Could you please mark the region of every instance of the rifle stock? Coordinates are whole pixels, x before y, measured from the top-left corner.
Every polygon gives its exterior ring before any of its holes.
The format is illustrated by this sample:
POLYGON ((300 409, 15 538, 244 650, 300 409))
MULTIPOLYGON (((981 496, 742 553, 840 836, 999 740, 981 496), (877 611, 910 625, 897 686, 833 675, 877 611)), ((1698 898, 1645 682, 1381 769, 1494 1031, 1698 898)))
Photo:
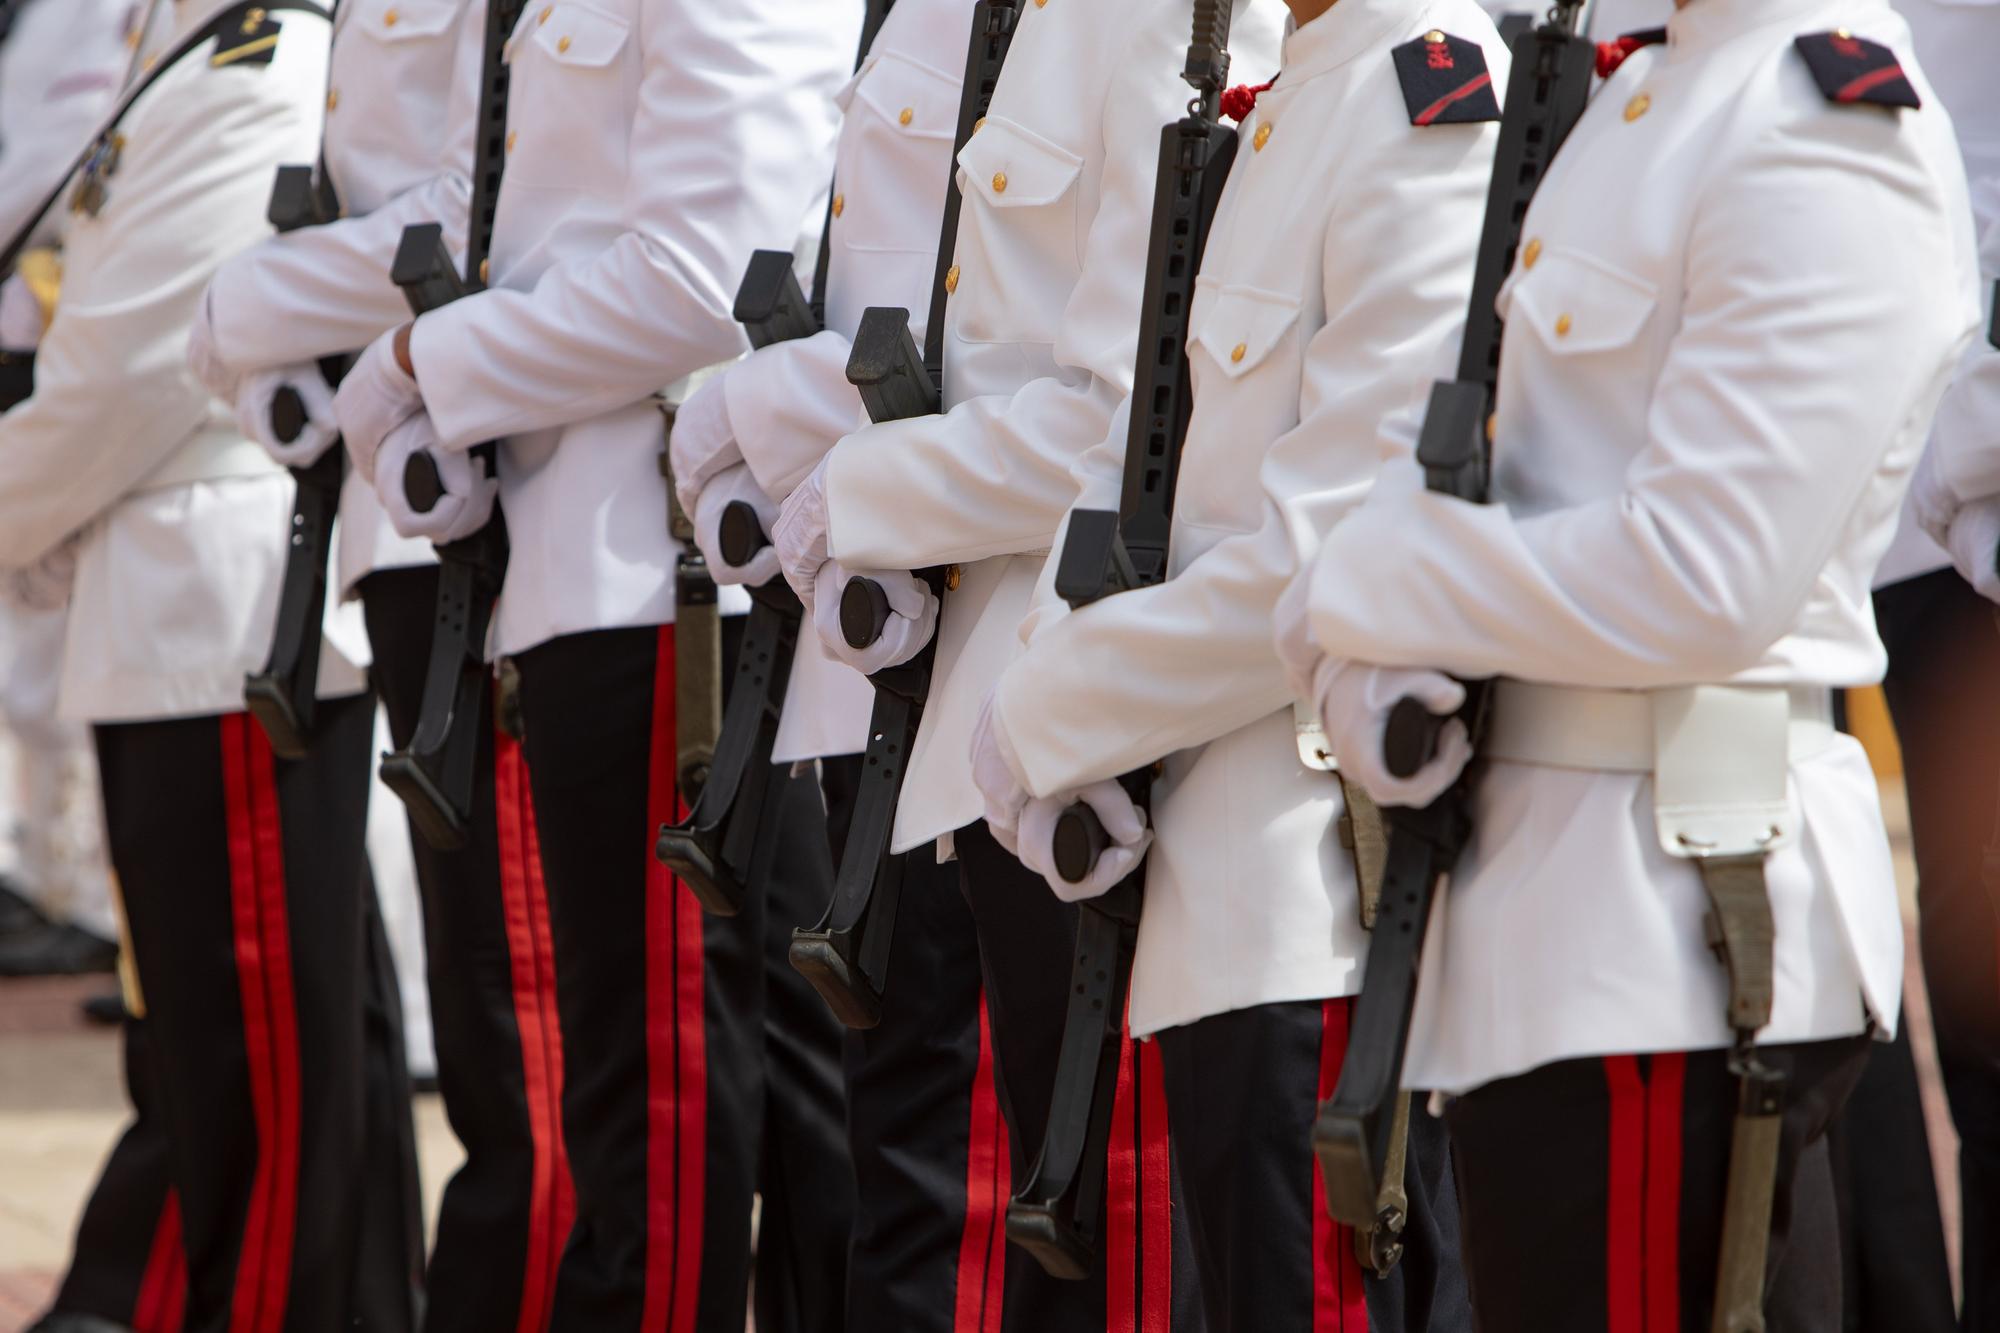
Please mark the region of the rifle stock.
MULTIPOLYGON (((1471 837, 1472 778, 1469 773, 1428 808, 1385 808, 1390 837, 1378 919, 1372 934, 1365 983, 1354 1004, 1348 1047, 1333 1097, 1321 1105, 1312 1135, 1332 1216, 1354 1227, 1374 1225, 1378 1214, 1422 952, 1435 895, 1471 837)), ((1488 500, 1489 422, 1497 381, 1502 330, 1493 303, 1513 261, 1528 203, 1587 100, 1594 59, 1593 45, 1573 35, 1577 0, 1558 0, 1550 21, 1517 36, 1457 378, 1434 386, 1416 451, 1430 490, 1478 504, 1488 500)), ((1383 758, 1391 771, 1407 777, 1428 763, 1447 718, 1436 717, 1408 698, 1393 710, 1383 758)), ((1484 682, 1466 682, 1467 698, 1459 713, 1476 745, 1483 731, 1490 687, 1484 682)))
MULTIPOLYGON (((303 757, 309 748, 316 721, 317 686, 333 533, 346 466, 345 450, 336 441, 309 467, 289 469, 296 488, 271 649, 263 669, 245 677, 244 704, 266 732, 275 753, 290 760, 303 757)), ((280 234, 328 222, 338 215, 311 166, 289 165, 278 168, 266 217, 280 234)), ((304 405, 295 391, 287 387, 274 397, 272 426, 275 437, 286 442, 296 439, 307 423, 304 405)), ((344 371, 344 358, 323 359, 319 369, 332 386, 344 371)))

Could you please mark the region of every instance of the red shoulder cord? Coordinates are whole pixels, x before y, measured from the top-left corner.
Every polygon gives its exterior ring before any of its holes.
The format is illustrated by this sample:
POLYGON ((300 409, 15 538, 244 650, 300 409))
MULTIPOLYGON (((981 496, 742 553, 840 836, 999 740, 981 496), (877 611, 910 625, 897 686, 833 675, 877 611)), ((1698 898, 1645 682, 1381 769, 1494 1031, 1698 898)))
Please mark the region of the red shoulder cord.
POLYGON ((1597 76, 1601 79, 1608 79, 1632 53, 1654 42, 1636 35, 1625 35, 1608 42, 1597 43, 1595 66, 1597 76))
POLYGON ((1272 80, 1260 85, 1237 85, 1224 91, 1220 100, 1220 111, 1222 115, 1239 123, 1245 121, 1254 109, 1261 94, 1271 89, 1277 80, 1275 75, 1272 80))

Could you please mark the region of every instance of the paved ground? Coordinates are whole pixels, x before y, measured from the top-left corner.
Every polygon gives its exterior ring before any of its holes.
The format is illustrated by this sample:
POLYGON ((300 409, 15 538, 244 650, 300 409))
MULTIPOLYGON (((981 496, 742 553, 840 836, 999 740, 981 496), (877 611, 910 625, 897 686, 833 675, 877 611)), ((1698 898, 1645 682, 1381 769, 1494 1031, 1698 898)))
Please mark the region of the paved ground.
MULTIPOLYGON (((109 987, 109 977, 78 981, 0 982, 0 1333, 17 1333, 44 1305, 63 1264, 76 1219, 100 1161, 124 1120, 125 1109, 118 1080, 116 1039, 110 1032, 86 1027, 76 1012, 79 999, 109 987)), ((1926 1086, 1926 1099, 1949 1235, 1956 1235, 1956 1143, 1937 1082, 1928 1013, 1921 1001, 1921 987, 1914 987, 1910 1018, 1926 1086)), ((435 1207, 438 1189, 462 1157, 434 1095, 418 1099, 417 1115, 427 1212, 435 1207)), ((1907 899, 1911 876, 1900 786, 1892 783, 1884 795, 1907 899)))

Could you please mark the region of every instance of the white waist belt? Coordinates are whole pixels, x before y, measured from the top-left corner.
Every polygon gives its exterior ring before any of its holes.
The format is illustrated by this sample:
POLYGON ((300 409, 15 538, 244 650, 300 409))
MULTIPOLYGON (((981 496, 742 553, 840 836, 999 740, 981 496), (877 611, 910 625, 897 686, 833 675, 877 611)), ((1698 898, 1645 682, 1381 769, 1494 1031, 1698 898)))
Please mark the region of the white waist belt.
POLYGON ((235 423, 210 420, 199 425, 176 451, 131 491, 136 494, 200 482, 283 474, 284 469, 272 459, 260 445, 246 439, 235 423))
POLYGON ((1579 770, 1651 774, 1654 779, 1656 820, 1662 848, 1681 858, 1772 851, 1795 836, 1797 819, 1789 802, 1788 765, 1824 750, 1835 738, 1829 690, 1817 687, 1696 686, 1644 691, 1599 690, 1497 680, 1481 756, 1492 760, 1579 770))

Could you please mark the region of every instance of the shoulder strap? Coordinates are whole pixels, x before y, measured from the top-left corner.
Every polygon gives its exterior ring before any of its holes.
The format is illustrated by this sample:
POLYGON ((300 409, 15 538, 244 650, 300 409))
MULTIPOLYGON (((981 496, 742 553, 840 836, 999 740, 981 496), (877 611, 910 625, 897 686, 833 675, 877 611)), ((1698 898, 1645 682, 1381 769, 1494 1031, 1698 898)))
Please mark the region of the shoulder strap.
POLYGON ((464 275, 467 288, 476 291, 485 286, 485 264, 489 255, 504 164, 511 67, 506 58, 505 48, 526 7, 526 0, 489 0, 482 63, 482 81, 477 114, 477 134, 464 275))
POLYGON ((157 81, 205 43, 242 24, 250 10, 301 12, 330 20, 330 9, 312 0, 264 0, 260 5, 240 4, 229 7, 187 37, 162 58, 122 95, 116 106, 48 196, 0 252, 0 276, 9 273, 36 228, 60 200, 75 174, 89 162, 103 139, 113 131, 134 105, 157 81))

